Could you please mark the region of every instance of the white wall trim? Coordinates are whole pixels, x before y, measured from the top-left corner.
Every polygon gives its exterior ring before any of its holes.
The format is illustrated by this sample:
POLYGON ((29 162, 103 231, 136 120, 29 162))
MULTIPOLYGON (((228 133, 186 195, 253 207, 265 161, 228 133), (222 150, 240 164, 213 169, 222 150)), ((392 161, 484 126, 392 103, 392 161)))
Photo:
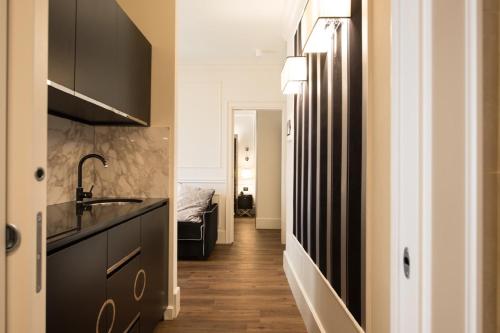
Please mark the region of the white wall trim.
POLYGON ((431 284, 432 280, 432 102, 432 1, 425 0, 420 3, 407 3, 401 0, 392 0, 391 95, 391 266, 391 332, 418 332, 427 331, 431 328, 432 298, 431 284), (411 266, 409 280, 404 276, 403 265, 403 255, 405 248, 409 249, 411 266))
POLYGON ((173 299, 171 303, 169 301, 169 304, 166 309, 164 313, 164 320, 172 320, 176 319, 180 311, 180 287, 177 286, 174 291, 173 295, 173 299))
MULTIPOLYGON (((7 39, 8 35, 7 30, 8 9, 7 0, 0 0, 0 132, 2 135, 0 138, 0 162, 1 160, 0 170, 0 249, 6 249, 6 238, 5 234, 6 226, 6 193, 7 189, 6 184, 6 171, 7 153, 6 149, 7 145, 5 132, 7 132, 7 102, 7 39)), ((6 323, 6 255, 5 251, 1 251, 0 256, 0 323, 6 323)), ((3 324, 0 327, 0 333, 5 333, 6 326, 3 324)))
POLYGON ((230 244, 227 242, 226 235, 226 230, 220 229, 218 229, 218 237, 216 245, 217 244, 230 244))
POLYGON ((481 201, 480 194, 481 181, 479 177, 483 168, 479 166, 481 162, 480 143, 480 119, 481 101, 479 97, 481 77, 481 32, 480 23, 481 5, 481 0, 465 0, 465 79, 466 85, 465 90, 466 138, 465 146, 466 176, 466 192, 466 211, 465 270, 466 274, 465 283, 465 333, 482 332, 482 328, 479 310, 481 306, 480 283, 481 271, 479 241, 481 226, 479 221, 482 221, 481 211, 478 207, 481 201))
POLYGON ((309 333, 317 332, 326 333, 334 332, 351 333, 357 333, 364 332, 347 308, 341 299, 328 282, 319 269, 294 236, 289 235, 287 242, 287 248, 284 254, 284 269, 292 292, 307 329, 309 333))
POLYGON ((421 302, 420 306, 421 318, 421 332, 432 332, 432 156, 433 152, 432 147, 432 103, 433 79, 432 75, 433 67, 432 40, 433 15, 432 14, 432 0, 423 0, 422 5, 422 18, 423 22, 422 33, 422 85, 422 114, 421 119, 422 123, 421 134, 422 138, 421 143, 422 147, 421 178, 421 214, 422 224, 421 228, 422 232, 421 240, 422 244, 421 253, 421 302))
POLYGON ((281 229, 282 218, 275 218, 259 217, 257 218, 256 219, 256 229, 281 229))
POLYGON ((326 332, 321 323, 314 308, 311 303, 297 275, 297 274, 293 268, 289 258, 285 250, 283 258, 283 265, 285 273, 294 297, 306 327, 308 333, 326 332))
POLYGON ((399 45, 400 23, 399 9, 400 5, 400 0, 392 0, 392 9, 391 28, 392 32, 391 41, 392 48, 391 49, 391 108, 391 163, 391 192, 390 196, 391 208, 391 223, 390 266, 391 287, 390 294, 390 323, 391 333, 397 333, 399 325, 398 323, 399 307, 399 290, 400 286, 399 281, 399 224, 396 219, 399 214, 399 164, 394 153, 399 151, 399 142, 395 138, 399 138, 399 113, 394 111, 399 103, 399 50, 396 51, 399 45))

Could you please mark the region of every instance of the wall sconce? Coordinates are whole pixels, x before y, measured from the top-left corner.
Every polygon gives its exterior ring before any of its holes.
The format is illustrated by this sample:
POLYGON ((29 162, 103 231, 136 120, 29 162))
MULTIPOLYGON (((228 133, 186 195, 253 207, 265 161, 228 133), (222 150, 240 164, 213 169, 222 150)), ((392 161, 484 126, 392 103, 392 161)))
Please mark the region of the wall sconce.
POLYGON ((324 53, 328 52, 330 45, 330 41, 334 32, 339 26, 344 18, 351 18, 351 0, 309 0, 304 11, 301 23, 301 32, 302 48, 304 53, 324 53))
POLYGON ((298 94, 302 93, 302 82, 307 81, 307 62, 306 57, 287 57, 286 61, 281 74, 281 87, 283 94, 287 95, 298 94))

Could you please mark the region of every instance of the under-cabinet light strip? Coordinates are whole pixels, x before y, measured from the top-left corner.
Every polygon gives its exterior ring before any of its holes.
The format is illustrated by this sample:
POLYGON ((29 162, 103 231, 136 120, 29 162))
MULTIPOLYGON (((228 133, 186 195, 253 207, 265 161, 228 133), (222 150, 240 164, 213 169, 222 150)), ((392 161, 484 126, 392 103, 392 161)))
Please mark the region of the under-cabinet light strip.
POLYGON ((147 123, 144 121, 127 114, 127 113, 121 111, 101 102, 75 91, 47 79, 47 84, 52 87, 66 93, 76 97, 105 109, 123 117, 127 118, 142 125, 147 126, 147 123))

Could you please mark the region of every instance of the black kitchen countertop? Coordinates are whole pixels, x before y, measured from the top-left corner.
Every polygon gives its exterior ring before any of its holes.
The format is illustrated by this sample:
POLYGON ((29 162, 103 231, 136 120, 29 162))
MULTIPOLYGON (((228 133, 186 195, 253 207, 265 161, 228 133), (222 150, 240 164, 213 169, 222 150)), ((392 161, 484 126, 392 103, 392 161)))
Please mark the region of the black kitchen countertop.
POLYGON ((144 214, 149 211, 165 205, 169 200, 165 198, 154 198, 150 199, 143 199, 143 202, 123 205, 92 206, 83 212, 78 217, 76 202, 69 202, 47 206, 47 254, 50 254, 62 248, 105 230, 123 222, 144 214))

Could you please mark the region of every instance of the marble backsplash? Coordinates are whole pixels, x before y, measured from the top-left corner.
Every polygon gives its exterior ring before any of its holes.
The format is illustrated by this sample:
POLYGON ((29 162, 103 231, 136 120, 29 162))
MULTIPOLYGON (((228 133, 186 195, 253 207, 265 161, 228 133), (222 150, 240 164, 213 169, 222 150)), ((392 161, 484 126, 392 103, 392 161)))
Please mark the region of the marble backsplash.
POLYGON ((168 140, 169 132, 167 128, 115 127, 95 127, 95 151, 107 159, 109 165, 108 168, 96 169, 95 175, 96 195, 100 196, 113 197, 127 196, 149 198, 165 198, 168 194, 168 140))
POLYGON ((48 125, 48 168, 47 173, 48 205, 66 202, 74 200, 75 190, 77 183, 77 166, 80 159, 83 155, 95 152, 101 154, 107 159, 109 167, 105 169, 99 161, 89 160, 85 163, 83 184, 87 191, 93 183, 95 186, 93 192, 95 197, 115 197, 119 196, 132 197, 157 198, 168 196, 168 147, 169 129, 160 127, 125 127, 103 126, 95 127, 53 116, 49 116, 48 125))
MULTIPOLYGON (((48 195, 47 197, 48 205, 70 201, 74 200, 77 181, 77 167, 80 159, 83 155, 94 152, 94 128, 80 123, 53 116, 49 116, 48 121, 48 139, 47 182, 48 195)), ((88 185, 95 183, 95 174, 93 161, 88 161, 85 167, 84 172, 83 183, 88 185)))

